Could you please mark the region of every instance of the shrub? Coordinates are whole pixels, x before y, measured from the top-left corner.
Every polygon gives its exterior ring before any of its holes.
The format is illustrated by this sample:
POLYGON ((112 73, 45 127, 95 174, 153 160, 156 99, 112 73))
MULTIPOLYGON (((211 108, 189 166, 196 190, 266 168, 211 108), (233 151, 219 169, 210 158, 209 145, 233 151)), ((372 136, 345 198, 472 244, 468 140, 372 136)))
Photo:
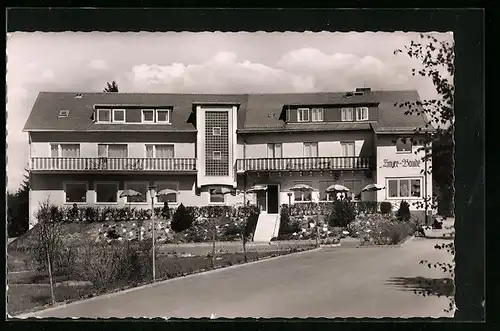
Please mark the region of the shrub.
POLYGON ((385 202, 381 202, 380 206, 380 210, 382 214, 389 214, 392 210, 392 204, 389 202, 383 201, 385 202))
POLYGON ((401 201, 399 209, 397 213, 397 216, 399 220, 404 221, 406 222, 410 220, 411 216, 409 203, 404 200, 402 201, 401 201))
POLYGON ((78 272, 78 276, 84 279, 91 281, 98 290, 104 289, 111 285, 115 286, 120 284, 120 282, 127 283, 131 282, 135 284, 142 282, 152 276, 152 265, 151 261, 152 251, 152 244, 150 241, 138 242, 127 242, 123 243, 119 242, 114 242, 110 244, 104 243, 94 243, 89 241, 84 245, 79 253, 82 266, 78 272))
POLYGON ((84 213, 86 221, 90 222, 94 222, 97 221, 99 210, 95 208, 91 207, 86 207, 84 213))
POLYGON ((161 212, 161 217, 165 219, 169 219, 170 217, 170 211, 169 207, 168 202, 164 202, 164 205, 161 212))
POLYGON ((181 203, 177 209, 173 216, 173 219, 171 225, 172 230, 176 232, 181 232, 186 230, 191 227, 191 226, 193 222, 194 218, 191 212, 187 210, 185 206, 181 203))
POLYGON ((241 207, 240 206, 243 217, 246 217, 245 223, 244 234, 245 238, 250 238, 255 231, 257 224, 260 211, 258 207, 254 206, 243 206, 245 207, 241 207))
POLYGON ((356 208, 358 213, 361 213, 372 214, 377 212, 379 207, 380 202, 379 204, 377 201, 361 201, 356 203, 356 208))
POLYGON ((397 244, 413 233, 413 225, 409 222, 401 222, 397 220, 397 218, 389 214, 372 214, 370 215, 358 215, 355 221, 348 226, 348 229, 350 233, 359 237, 362 244, 393 245, 397 244))
POLYGON ((326 219, 329 225, 333 227, 344 227, 351 223, 355 219, 356 215, 356 211, 354 203, 353 203, 347 199, 339 200, 334 202, 334 206, 332 212, 328 215, 327 215, 326 219))
POLYGON ((299 222, 292 222, 288 205, 284 205, 281 207, 280 218, 280 226, 278 234, 279 237, 285 236, 285 235, 294 233, 299 231, 300 227, 298 223, 299 222))

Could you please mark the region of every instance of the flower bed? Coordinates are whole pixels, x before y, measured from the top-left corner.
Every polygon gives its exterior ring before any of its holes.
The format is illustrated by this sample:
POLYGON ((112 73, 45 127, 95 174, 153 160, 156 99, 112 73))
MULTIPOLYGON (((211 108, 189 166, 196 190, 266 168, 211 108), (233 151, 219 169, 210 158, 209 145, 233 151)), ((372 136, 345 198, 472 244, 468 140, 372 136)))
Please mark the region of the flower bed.
POLYGON ((352 236, 360 239, 360 245, 396 245, 400 243, 415 232, 418 223, 412 219, 408 221, 400 221, 394 216, 390 214, 361 214, 356 217, 355 221, 348 225, 348 230, 352 236))

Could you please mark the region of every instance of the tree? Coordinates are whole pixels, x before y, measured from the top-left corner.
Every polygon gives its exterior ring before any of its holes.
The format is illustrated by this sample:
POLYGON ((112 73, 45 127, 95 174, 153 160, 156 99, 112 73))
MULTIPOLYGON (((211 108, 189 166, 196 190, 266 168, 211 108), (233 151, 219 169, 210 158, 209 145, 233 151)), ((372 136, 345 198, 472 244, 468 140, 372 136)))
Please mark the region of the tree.
POLYGON ((63 236, 61 224, 62 222, 62 215, 58 207, 54 205, 47 199, 45 202, 41 203, 39 209, 36 214, 37 224, 35 228, 37 239, 35 242, 34 247, 32 248, 35 260, 38 265, 39 271, 47 271, 49 277, 52 302, 53 306, 56 302, 55 298, 54 291, 53 275, 55 263, 60 257, 64 246, 63 241, 63 236))
MULTIPOLYGON (((422 65, 420 69, 412 69, 412 75, 418 75, 431 78, 439 97, 438 99, 401 103, 399 107, 407 107, 405 115, 426 115, 429 120, 424 126, 415 130, 415 136, 424 137, 425 146, 419 149, 424 151, 423 161, 428 160, 432 157, 433 163, 429 171, 432 171, 440 196, 433 200, 425 197, 428 202, 438 201, 444 214, 452 214, 454 191, 454 123, 454 88, 452 79, 454 74, 454 61, 453 44, 445 41, 439 41, 433 36, 421 34, 418 42, 413 41, 403 49, 395 50, 394 54, 405 53, 411 58, 420 60, 422 65), (433 132, 427 130, 432 124, 434 128, 433 132), (431 142, 433 147, 428 147, 431 142)), ((477 269, 477 274, 484 271, 484 258, 479 256, 472 257, 464 251, 461 255, 460 245, 455 246, 454 241, 447 244, 436 245, 435 249, 445 249, 453 256, 452 263, 420 261, 430 267, 439 268, 448 273, 460 289, 454 292, 450 300, 450 309, 455 311, 455 318, 461 320, 470 320, 474 318, 484 319, 484 292, 477 292, 473 289, 484 289, 484 283, 460 286, 463 278, 463 283, 470 282, 466 276, 471 274, 470 268, 477 269), (455 263, 457 255, 460 259, 460 263, 455 263)))
POLYGON ((181 232, 186 230, 191 227, 192 224, 194 220, 194 218, 191 212, 181 203, 177 209, 176 210, 172 218, 171 227, 173 231, 177 232, 181 232))
POLYGON ((114 81, 110 82, 112 83, 107 82, 107 86, 104 88, 103 92, 109 93, 112 92, 119 92, 118 86, 116 82, 114 81))
POLYGON ((8 209, 7 212, 8 234, 9 237, 15 237, 19 236, 28 231, 29 227, 29 173, 26 169, 26 174, 24 175, 24 179, 19 190, 14 194, 8 192, 7 199, 7 205, 8 209))
POLYGON ((431 78, 439 97, 435 99, 400 103, 394 104, 406 109, 404 114, 412 116, 425 116, 428 120, 423 126, 416 128, 411 143, 421 145, 414 154, 423 153, 422 162, 433 161, 426 172, 434 174, 433 179, 442 197, 425 197, 424 206, 428 208, 435 201, 441 202, 441 207, 445 214, 452 214, 452 202, 454 195, 454 176, 453 172, 454 166, 454 142, 453 138, 454 128, 454 88, 452 78, 454 74, 454 58, 453 45, 445 41, 439 41, 431 35, 420 34, 420 42, 411 41, 410 45, 405 46, 404 50, 398 49, 393 52, 397 54, 404 53, 410 57, 421 61, 422 65, 421 69, 412 69, 412 76, 418 75, 431 78))

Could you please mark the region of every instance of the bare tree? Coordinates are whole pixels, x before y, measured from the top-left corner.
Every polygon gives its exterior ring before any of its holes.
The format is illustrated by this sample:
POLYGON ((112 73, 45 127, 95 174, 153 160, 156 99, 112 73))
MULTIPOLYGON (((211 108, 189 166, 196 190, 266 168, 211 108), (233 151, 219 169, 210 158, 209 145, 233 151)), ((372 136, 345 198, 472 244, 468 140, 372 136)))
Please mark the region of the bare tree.
POLYGON ((35 231, 37 238, 34 249, 35 259, 39 263, 39 268, 43 271, 48 271, 51 293, 52 304, 55 304, 54 284, 53 277, 54 264, 58 257, 63 247, 62 238, 61 215, 59 209, 55 206, 53 206, 48 199, 45 202, 41 203, 36 215, 36 218, 38 222, 35 227, 35 231))

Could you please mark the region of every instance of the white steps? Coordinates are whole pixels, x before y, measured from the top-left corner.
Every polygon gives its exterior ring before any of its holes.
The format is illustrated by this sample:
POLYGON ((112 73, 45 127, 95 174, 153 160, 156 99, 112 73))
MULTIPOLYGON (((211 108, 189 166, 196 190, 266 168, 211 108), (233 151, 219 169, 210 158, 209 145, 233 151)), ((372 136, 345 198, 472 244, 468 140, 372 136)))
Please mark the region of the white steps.
POLYGON ((259 216, 253 239, 254 242, 268 242, 274 237, 278 236, 280 215, 278 214, 273 214, 261 213, 259 216))

